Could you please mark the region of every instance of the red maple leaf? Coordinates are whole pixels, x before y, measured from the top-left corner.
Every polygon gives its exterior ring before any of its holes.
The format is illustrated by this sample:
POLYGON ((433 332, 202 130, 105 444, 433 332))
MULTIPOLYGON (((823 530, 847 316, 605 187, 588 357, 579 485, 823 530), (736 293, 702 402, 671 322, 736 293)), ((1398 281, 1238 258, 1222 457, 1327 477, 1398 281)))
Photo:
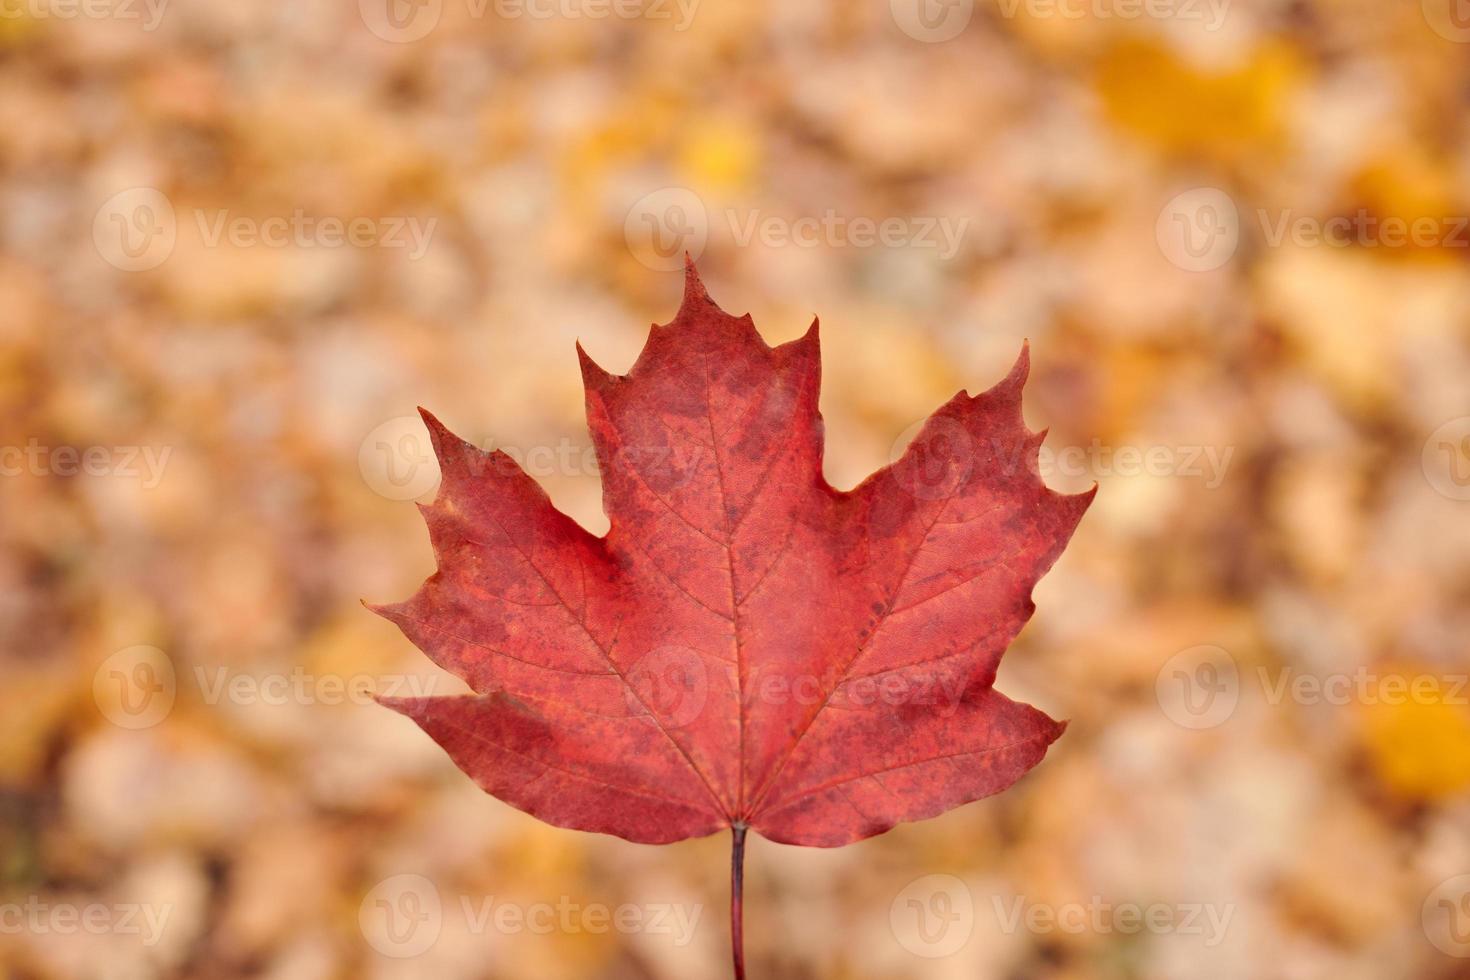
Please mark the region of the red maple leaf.
POLYGON ((610 376, 579 350, 610 530, 597 538, 554 508, 542 488, 502 452, 484 453, 423 412, 443 474, 438 499, 424 512, 439 570, 405 603, 374 607, 442 667, 465 679, 475 695, 383 700, 421 725, 486 792, 552 825, 663 844, 732 827, 735 841, 733 925, 737 975, 741 975, 739 900, 743 842, 748 827, 777 842, 822 847, 843 845, 1004 790, 1038 762, 1065 726, 993 689, 998 661, 1033 611, 1031 588, 1059 555, 1094 494, 1061 496, 1045 488, 1034 463, 1042 437, 1024 427, 1020 405, 1028 352, 999 384, 974 398, 962 391, 933 414, 900 459, 846 493, 823 479, 817 323, 799 340, 771 349, 747 316, 734 318, 715 306, 690 264, 682 306, 671 325, 656 327, 628 375, 610 376))

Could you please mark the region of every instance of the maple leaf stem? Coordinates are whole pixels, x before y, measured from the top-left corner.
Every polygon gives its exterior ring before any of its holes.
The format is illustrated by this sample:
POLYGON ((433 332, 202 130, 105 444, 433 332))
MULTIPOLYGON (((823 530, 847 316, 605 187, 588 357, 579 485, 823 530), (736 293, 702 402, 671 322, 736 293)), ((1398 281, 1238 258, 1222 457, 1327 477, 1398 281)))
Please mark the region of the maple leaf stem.
POLYGON ((737 821, 732 826, 731 902, 731 934, 734 974, 735 980, 745 980, 745 970, 743 940, 743 874, 744 856, 747 827, 745 823, 737 821))

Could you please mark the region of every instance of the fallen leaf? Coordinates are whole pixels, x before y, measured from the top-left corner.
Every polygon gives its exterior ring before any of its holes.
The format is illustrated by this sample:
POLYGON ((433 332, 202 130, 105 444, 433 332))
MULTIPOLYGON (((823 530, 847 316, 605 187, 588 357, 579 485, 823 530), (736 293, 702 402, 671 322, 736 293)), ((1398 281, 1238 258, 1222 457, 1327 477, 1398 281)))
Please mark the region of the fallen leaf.
POLYGON ((774 841, 811 846, 843 845, 1004 790, 1038 762, 1065 726, 993 689, 996 668, 1005 649, 1033 612, 1031 588, 1059 555, 1093 495, 1061 496, 1045 488, 1035 466, 1042 437, 1025 429, 1020 408, 1028 353, 996 387, 974 397, 961 391, 930 418, 899 460, 848 492, 823 480, 817 323, 800 339, 771 350, 747 317, 733 318, 713 304, 691 264, 683 302, 673 324, 656 326, 629 375, 608 375, 578 348, 611 529, 598 539, 552 507, 544 491, 501 452, 482 452, 424 413, 443 472, 438 500, 424 509, 439 570, 404 604, 372 607, 477 694, 383 701, 414 720, 487 792, 551 824, 662 844, 733 827, 739 856, 747 827, 774 841))

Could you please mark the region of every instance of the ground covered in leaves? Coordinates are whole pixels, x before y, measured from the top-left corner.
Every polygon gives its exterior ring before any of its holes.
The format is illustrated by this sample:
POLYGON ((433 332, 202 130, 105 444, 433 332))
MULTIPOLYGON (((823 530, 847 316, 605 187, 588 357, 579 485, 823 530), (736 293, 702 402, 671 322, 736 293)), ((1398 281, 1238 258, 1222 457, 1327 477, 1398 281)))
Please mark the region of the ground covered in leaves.
POLYGON ((365 693, 456 693, 458 686, 358 602, 407 596, 433 567, 413 499, 431 496, 435 474, 415 405, 430 405, 460 436, 517 454, 562 508, 598 534, 605 530, 572 342, 621 372, 680 298, 679 252, 692 245, 714 298, 785 342, 821 314, 828 479, 845 488, 887 461, 934 404, 998 381, 1030 338, 1029 424, 1050 429, 1041 469, 1055 490, 1101 490, 1001 672, 1000 688, 1072 724, 1043 764, 1007 795, 837 851, 752 846, 745 912, 753 976, 803 978, 1452 977, 1464 963, 1470 864, 1470 419, 1470 128, 1470 45, 1426 3, 1230 1, 1218 26, 1183 0, 1154 17, 1109 16, 1132 5, 979 2, 957 36, 941 41, 890 3, 700 4, 690 16, 593 17, 571 0, 544 16, 448 0, 424 37, 410 40, 360 5, 192 2, 66 17, 66 5, 0 2, 0 972, 20 978, 687 978, 725 971, 726 837, 655 849, 551 829, 483 795, 409 722, 369 703, 365 693), (173 229, 163 253, 118 248, 116 234, 150 234, 173 229), (334 246, 327 219, 361 220, 363 242, 334 246), (1158 911, 1159 928, 1127 928, 1123 906, 1158 911), (1389 241, 1388 218, 1425 231, 1410 243, 1389 241), (1239 226, 1220 252, 1221 192, 1239 226), (1334 216, 1347 237, 1312 236, 1334 216))

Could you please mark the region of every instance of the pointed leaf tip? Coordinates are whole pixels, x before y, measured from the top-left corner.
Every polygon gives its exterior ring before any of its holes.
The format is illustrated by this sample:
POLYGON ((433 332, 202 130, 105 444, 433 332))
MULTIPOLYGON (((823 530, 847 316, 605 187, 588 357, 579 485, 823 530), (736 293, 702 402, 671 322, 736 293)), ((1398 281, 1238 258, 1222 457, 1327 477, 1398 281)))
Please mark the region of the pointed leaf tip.
POLYGON ((692 257, 686 251, 685 256, 685 277, 684 292, 680 312, 699 304, 714 304, 704 285, 692 257))
POLYGON ((617 377, 604 369, 593 360, 578 340, 575 345, 584 386, 589 391, 602 390, 608 387, 616 381, 617 377))
POLYGON ((1018 389, 1023 386, 1029 376, 1030 366, 1030 353, 1029 340, 1023 340, 1023 344, 1015 362, 1003 382, 1006 386, 1018 389))

